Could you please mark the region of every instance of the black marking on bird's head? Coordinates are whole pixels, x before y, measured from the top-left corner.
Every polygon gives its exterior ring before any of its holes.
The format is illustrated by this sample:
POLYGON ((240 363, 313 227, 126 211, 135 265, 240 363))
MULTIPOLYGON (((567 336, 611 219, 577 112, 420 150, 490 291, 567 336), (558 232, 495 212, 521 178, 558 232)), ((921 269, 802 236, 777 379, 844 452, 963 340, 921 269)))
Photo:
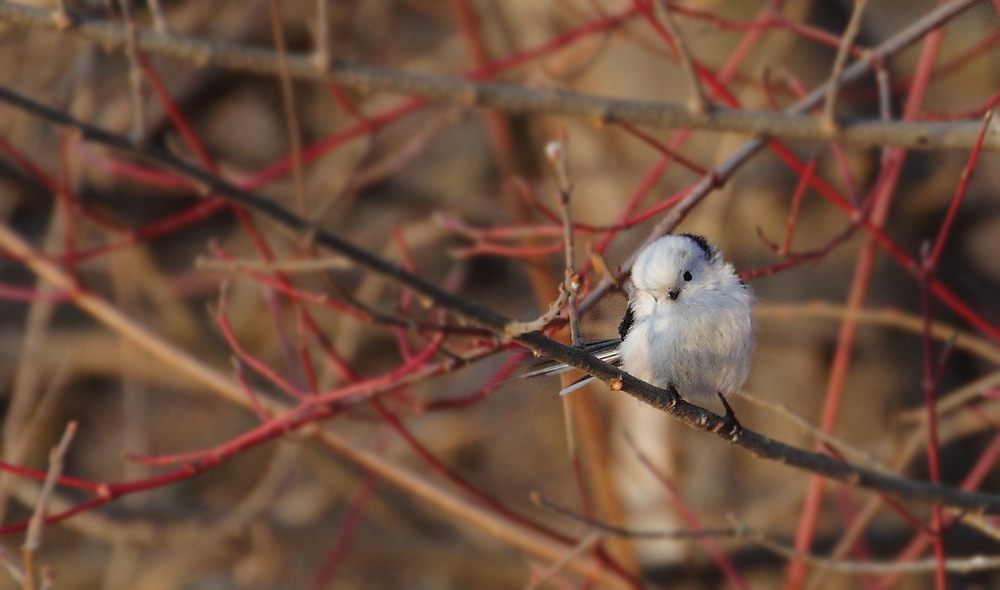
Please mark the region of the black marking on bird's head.
POLYGON ((706 261, 711 260, 716 254, 716 250, 706 238, 700 235, 687 233, 679 235, 688 238, 697 244, 703 253, 706 261))

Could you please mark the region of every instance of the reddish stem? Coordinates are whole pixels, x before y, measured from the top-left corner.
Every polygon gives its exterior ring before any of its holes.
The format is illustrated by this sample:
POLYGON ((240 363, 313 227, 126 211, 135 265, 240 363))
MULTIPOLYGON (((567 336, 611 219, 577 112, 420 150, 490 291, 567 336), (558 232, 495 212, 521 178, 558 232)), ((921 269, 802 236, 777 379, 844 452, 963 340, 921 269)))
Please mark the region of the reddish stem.
POLYGON ((936 268, 940 255, 948 236, 958 209, 966 193, 973 174, 973 170, 978 159, 984 138, 992 120, 992 114, 988 113, 984 118, 983 125, 979 133, 966 165, 961 174, 959 182, 941 227, 926 265, 931 270, 936 268))
POLYGON ((794 193, 783 245, 779 248, 778 253, 781 256, 786 256, 790 249, 793 235, 800 213, 801 205, 806 188, 808 187, 814 174, 817 162, 817 158, 813 156, 809 161, 801 177, 794 193))
POLYGON ((312 590, 321 590, 327 587, 329 582, 334 578, 341 562, 349 547, 350 543, 356 534, 366 507, 374 489, 377 478, 373 472, 367 471, 364 476, 359 486, 356 494, 347 511, 336 537, 311 586, 312 590))

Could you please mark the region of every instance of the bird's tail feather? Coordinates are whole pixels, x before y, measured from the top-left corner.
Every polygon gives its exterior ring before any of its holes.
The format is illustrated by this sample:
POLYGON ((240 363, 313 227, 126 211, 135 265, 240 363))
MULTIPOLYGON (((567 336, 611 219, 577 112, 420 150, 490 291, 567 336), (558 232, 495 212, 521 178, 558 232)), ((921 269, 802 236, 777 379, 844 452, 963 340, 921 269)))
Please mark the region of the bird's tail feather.
POLYGON ((596 380, 594 377, 588 375, 581 378, 560 390, 559 395, 564 396, 588 385, 592 382, 596 380))
MULTIPOLYGON (((618 365, 621 359, 620 350, 621 339, 615 338, 589 342, 584 345, 584 350, 602 360, 614 365, 618 365)), ((534 377, 560 374, 572 370, 571 366, 553 361, 543 361, 537 368, 518 377, 518 379, 525 379, 534 377)), ((559 395, 566 395, 589 384, 594 378, 590 376, 584 376, 561 390, 559 395)))

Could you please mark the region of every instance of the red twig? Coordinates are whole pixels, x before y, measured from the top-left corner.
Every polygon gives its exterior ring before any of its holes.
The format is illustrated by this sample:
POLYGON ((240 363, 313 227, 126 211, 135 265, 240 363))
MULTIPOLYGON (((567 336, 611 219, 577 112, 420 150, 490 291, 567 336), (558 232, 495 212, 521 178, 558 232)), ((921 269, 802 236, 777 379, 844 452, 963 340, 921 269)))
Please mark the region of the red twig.
MULTIPOLYGON (((412 256, 404 237, 401 231, 397 225, 393 224, 392 229, 393 236, 401 255, 403 268, 409 272, 414 272, 415 266, 412 256)), ((412 359, 412 354, 407 340, 406 331, 400 326, 394 326, 393 330, 397 340, 398 348, 404 360, 408 361, 412 359)), ((409 290, 403 289, 401 293, 398 308, 401 314, 406 315, 410 310, 412 299, 412 294, 409 290)))
POLYGON ((327 587, 328 583, 334 578, 341 562, 348 549, 350 542, 354 537, 360 524, 365 509, 372 495, 377 479, 373 472, 368 471, 365 474, 349 507, 334 541, 311 585, 312 590, 321 590, 327 587))
MULTIPOLYGON (((874 263, 875 245, 883 235, 882 230, 906 154, 903 150, 886 150, 881 178, 869 199, 873 201, 872 219, 862 221, 872 237, 864 245, 858 257, 848 299, 848 309, 859 309, 865 299, 874 263)), ((826 432, 833 432, 838 422, 844 388, 852 356, 857 328, 857 321, 848 319, 843 322, 828 382, 820 428, 826 432)), ((917 114, 925 93, 942 35, 940 29, 933 29, 925 38, 913 88, 907 100, 903 115, 903 120, 912 120, 917 114)), ((811 476, 795 541, 795 549, 801 552, 809 551, 818 520, 823 494, 823 481, 811 476)), ((796 590, 800 588, 805 574, 805 563, 795 559, 788 567, 785 590, 796 590)), ((855 210, 838 194, 838 198, 850 211, 855 210)), ((796 159, 788 150, 784 160, 796 159)))
MULTIPOLYGON (((29 288, 17 287, 18 286, 0 284, 0 299, 14 300, 19 301, 41 301, 59 303, 64 303, 71 300, 66 293, 41 291, 29 288)), ((0 259, 4 258, 3 252, 0 252, 0 259)))
POLYGON ((468 483, 465 479, 439 461, 428 448, 419 441, 402 423, 397 417, 387 410, 379 400, 373 398, 370 403, 381 419, 398 435, 403 438, 409 447, 419 456, 439 475, 494 511, 532 530, 553 539, 569 543, 571 539, 555 532, 513 511, 468 483))
POLYGON ((973 170, 978 159, 983 141, 992 121, 992 112, 988 112, 984 117, 983 125, 967 163, 961 174, 957 188, 937 237, 933 244, 933 249, 925 265, 931 269, 935 268, 939 259, 941 252, 948 237, 957 211, 965 195, 973 174, 973 170))
MULTIPOLYGON (((705 528, 700 518, 682 497, 673 481, 659 470, 642 450, 638 448, 630 438, 626 437, 629 446, 641 463, 656 479, 662 486, 674 508, 685 522, 688 528, 694 530, 701 530, 705 528)), ((699 537, 697 541, 702 546, 733 586, 743 590, 748 590, 748 585, 736 566, 711 538, 699 537)))
MULTIPOLYGON (((940 482, 940 449, 937 424, 937 397, 935 377, 935 366, 932 349, 931 321, 931 296, 929 286, 929 277, 933 276, 934 270, 933 255, 928 253, 928 247, 922 254, 922 263, 920 278, 923 326, 922 350, 923 364, 923 375, 922 384, 927 412, 927 444, 928 466, 931 481, 940 482)), ((931 527, 933 534, 933 542, 937 566, 935 579, 938 590, 945 590, 947 586, 945 563, 946 556, 943 536, 944 526, 943 511, 941 505, 933 505, 931 527)), ((946 224, 938 238, 943 241, 946 236, 946 224)), ((960 200, 960 194, 953 200, 953 204, 960 200)))
POLYGON ((220 293, 219 308, 216 314, 216 321, 222 332, 229 346, 240 360, 270 381, 279 388, 290 395, 299 399, 309 398, 308 393, 300 390, 291 383, 282 377, 278 373, 256 358, 243 350, 230 326, 226 312, 226 290, 222 289, 220 293))
MULTIPOLYGON (((587 24, 562 34, 532 49, 519 52, 470 70, 463 75, 470 79, 487 79, 530 62, 564 47, 583 38, 617 28, 637 14, 635 10, 628 10, 615 15, 601 17, 587 24)), ((369 134, 396 120, 412 113, 426 105, 427 101, 421 98, 409 99, 386 111, 368 118, 338 133, 304 148, 302 152, 302 162, 305 164, 348 142, 369 134)), ((278 162, 243 179, 240 185, 245 188, 256 188, 288 173, 292 166, 287 158, 278 162)))
MULTIPOLYGON (((959 486, 964 490, 973 490, 978 489, 995 468, 1000 459, 1000 433, 993 437, 988 446, 978 458, 975 464, 959 486)), ((928 544, 934 541, 934 536, 924 528, 921 533, 902 551, 897 555, 897 561, 905 562, 914 560, 926 550, 928 544)), ((899 580, 899 575, 891 575, 881 578, 881 588, 888 590, 899 580)))
MULTIPOLYGON (((995 326, 970 307, 935 277, 931 277, 930 282, 931 292, 941 301, 978 330, 996 340, 1000 340, 1000 327, 995 326)), ((875 224, 868 220, 861 220, 861 227, 903 268, 916 275, 918 268, 918 262, 875 224)), ((857 216, 857 210, 851 206, 848 200, 837 192, 833 187, 821 179, 814 176, 811 183, 813 188, 833 204, 853 218, 857 216)), ((775 141, 773 147, 775 152, 787 165, 801 175, 806 165, 789 150, 775 141)))
POLYGON ((786 256, 790 250, 792 239, 799 215, 804 194, 814 174, 817 162, 817 158, 813 156, 809 161, 793 195, 792 203, 789 215, 784 242, 777 252, 779 256, 786 256))

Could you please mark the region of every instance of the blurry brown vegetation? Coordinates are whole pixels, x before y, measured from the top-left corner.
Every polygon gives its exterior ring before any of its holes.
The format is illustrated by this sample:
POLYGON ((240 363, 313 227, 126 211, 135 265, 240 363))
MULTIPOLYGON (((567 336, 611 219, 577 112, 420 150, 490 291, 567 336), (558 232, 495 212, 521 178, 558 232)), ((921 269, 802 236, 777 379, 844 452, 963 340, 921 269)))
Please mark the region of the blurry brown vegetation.
MULTIPOLYGON (((504 381, 519 371, 513 348, 482 334, 413 329, 383 316, 462 325, 392 282, 338 257, 325 269, 286 268, 284 277, 266 263, 261 242, 281 261, 306 264, 332 255, 263 215, 223 207, 164 228, 157 223, 205 206, 206 199, 186 181, 135 156, 77 140, 73 134, 0 103, 0 227, 52 257, 52 270, 83 289, 66 291, 38 279, 6 242, 0 246, 0 386, 4 462, 43 471, 68 422, 78 423, 62 473, 93 483, 154 482, 150 486, 46 527, 33 564, 50 566, 57 588, 521 588, 593 530, 530 501, 533 491, 563 507, 633 530, 732 526, 728 514, 784 545, 841 561, 909 562, 932 557, 930 506, 912 501, 890 507, 870 492, 835 483, 808 509, 810 475, 751 455, 597 384, 561 401, 556 380, 504 381), (480 350, 481 358, 380 390, 375 398, 340 404, 335 417, 289 428, 216 464, 197 456, 198 473, 157 484, 153 478, 178 467, 141 465, 127 455, 166 456, 225 445, 260 425, 248 387, 268 413, 298 401, 252 362, 304 393, 335 391, 354 377, 389 376, 425 349, 435 353, 406 373, 480 350), (657 468, 670 485, 639 464, 623 430, 642 448, 670 448, 657 468), (234 349, 216 320, 221 298, 243 361, 234 369, 234 349), (82 304, 81 292, 120 314, 124 328, 82 304), (149 355, 150 338, 187 358, 149 355), (191 366, 216 372, 217 387, 191 366), (334 309, 307 292, 346 304, 334 309)), ((508 317, 529 320, 546 310, 563 278, 561 228, 533 199, 556 211, 558 182, 544 155, 545 144, 566 130, 574 222, 605 226, 660 204, 696 183, 749 139, 745 135, 621 125, 580 117, 476 108, 440 99, 394 116, 411 98, 299 78, 291 84, 296 134, 290 134, 287 95, 278 76, 247 73, 149 52, 144 72, 131 51, 110 51, 74 33, 72 21, 63 32, 0 23, 0 85, 72 116, 206 165, 154 89, 155 74, 223 177, 268 197, 341 237, 508 317), (305 151, 300 188, 289 162, 296 140, 305 151), (692 166, 664 157, 669 144, 692 166)), ((784 242, 794 195, 804 175, 767 147, 694 207, 678 229, 707 235, 743 271, 789 265, 750 280, 761 305, 759 344, 746 396, 731 401, 746 427, 803 448, 816 448, 818 438, 796 420, 833 427, 827 452, 913 479, 928 480, 927 447, 939 447, 942 482, 957 487, 979 472, 972 489, 997 493, 997 336, 1000 323, 1000 169, 991 135, 942 245, 934 276, 973 316, 936 298, 924 313, 921 283, 870 236, 890 237, 912 261, 939 236, 970 150, 888 152, 874 145, 784 141, 829 186, 885 231, 860 229, 814 187, 804 187, 789 257, 767 246, 784 242), (940 414, 939 443, 927 445, 922 317, 940 323, 930 355, 939 398, 967 395, 940 414), (798 256, 832 244, 816 259, 798 256), (862 313, 845 314, 851 296, 862 313)), ((341 0, 330 2, 286 1, 278 2, 288 53, 308 56, 326 35, 330 57, 394 71, 457 76, 514 55, 519 64, 492 77, 507 84, 686 105, 691 94, 676 53, 636 0, 341 0)), ((847 0, 684 0, 670 12, 690 54, 750 112, 785 108, 828 79, 854 4, 847 0)), ((936 566, 905 575, 837 571, 812 563, 804 571, 747 536, 693 542, 608 538, 544 582, 559 587, 654 585, 682 588, 749 587, 932 587, 936 566)), ((892 119, 976 121, 997 101, 1000 27, 994 4, 984 0, 883 64, 892 119)), ((132 3, 128 16, 141 28, 167 27, 172 35, 275 50, 270 2, 254 0, 169 0, 158 23, 150 2, 132 3)), ((592 289, 605 277, 587 263, 598 250, 614 273, 667 214, 660 212, 623 230, 576 233, 577 262, 592 289)), ((869 0, 853 46, 873 48, 935 8, 926 0, 869 0)), ((950 559, 997 553, 988 518, 948 524, 940 546, 950 559)), ((22 523, 34 513, 42 483, 4 471, 0 479, 4 526, 22 523)), ((878 120, 880 90, 871 74, 840 90, 837 116, 878 120)), ((581 313, 585 338, 613 336, 625 299, 613 288, 581 313)), ((121 23, 119 3, 76 0, 68 8, 92 19, 121 23)), ((98 496, 60 484, 46 507, 54 515, 98 496)), ((1000 575, 987 571, 947 574, 951 587, 994 587, 1000 575)), ((1 539, 11 561, 22 563, 23 532, 1 539)), ((0 588, 28 587, 0 574, 0 588)), ((702 80, 714 106, 728 104, 702 80)), ((55 2, 23 3, 55 11, 55 2)))

